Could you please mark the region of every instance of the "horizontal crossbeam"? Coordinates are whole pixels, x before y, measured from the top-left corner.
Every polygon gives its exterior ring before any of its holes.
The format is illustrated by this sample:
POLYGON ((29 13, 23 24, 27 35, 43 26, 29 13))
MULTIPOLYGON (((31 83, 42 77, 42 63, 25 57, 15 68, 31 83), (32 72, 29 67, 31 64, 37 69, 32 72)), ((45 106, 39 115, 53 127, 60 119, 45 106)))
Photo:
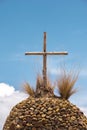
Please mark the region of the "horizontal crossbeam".
POLYGON ((25 55, 68 55, 68 52, 25 52, 25 55))

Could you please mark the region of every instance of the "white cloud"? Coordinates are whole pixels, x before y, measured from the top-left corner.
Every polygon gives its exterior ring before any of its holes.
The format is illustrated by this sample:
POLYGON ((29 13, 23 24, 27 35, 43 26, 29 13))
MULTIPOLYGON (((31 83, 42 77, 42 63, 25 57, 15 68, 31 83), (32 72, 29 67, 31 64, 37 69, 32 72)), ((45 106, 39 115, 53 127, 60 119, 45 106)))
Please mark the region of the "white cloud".
POLYGON ((84 113, 87 117, 87 108, 85 107, 80 107, 80 109, 83 113, 84 111, 84 113))
POLYGON ((13 106, 20 102, 21 101, 28 97, 28 95, 22 92, 16 91, 15 92, 15 88, 11 86, 4 83, 0 83, 0 130, 2 130, 3 126, 8 115, 13 106))
POLYGON ((9 86, 9 85, 4 83, 0 83, 0 97, 9 96, 15 91, 14 87, 13 86, 9 86))

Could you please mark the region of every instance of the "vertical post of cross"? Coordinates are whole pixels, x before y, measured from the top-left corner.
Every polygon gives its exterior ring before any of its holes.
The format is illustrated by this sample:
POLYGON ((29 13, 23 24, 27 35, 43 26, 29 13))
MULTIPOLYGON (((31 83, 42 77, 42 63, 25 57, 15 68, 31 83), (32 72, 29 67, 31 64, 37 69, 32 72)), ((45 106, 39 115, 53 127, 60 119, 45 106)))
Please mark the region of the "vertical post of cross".
POLYGON ((47 60, 46 57, 47 59, 46 50, 46 32, 44 32, 44 43, 43 50, 44 54, 43 55, 43 87, 45 88, 47 84, 47 69, 46 64, 47 60))

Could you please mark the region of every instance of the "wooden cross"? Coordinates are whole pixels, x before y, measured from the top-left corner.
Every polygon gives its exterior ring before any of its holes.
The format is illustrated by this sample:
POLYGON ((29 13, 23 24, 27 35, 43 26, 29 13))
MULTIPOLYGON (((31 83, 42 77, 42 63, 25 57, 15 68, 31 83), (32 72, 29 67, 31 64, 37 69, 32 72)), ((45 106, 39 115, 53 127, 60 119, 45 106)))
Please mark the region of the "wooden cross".
POLYGON ((43 74, 43 86, 46 87, 47 83, 47 55, 66 55, 69 53, 67 52, 46 52, 46 32, 44 32, 44 41, 43 52, 26 52, 25 55, 42 55, 43 57, 43 72, 42 70, 43 74))

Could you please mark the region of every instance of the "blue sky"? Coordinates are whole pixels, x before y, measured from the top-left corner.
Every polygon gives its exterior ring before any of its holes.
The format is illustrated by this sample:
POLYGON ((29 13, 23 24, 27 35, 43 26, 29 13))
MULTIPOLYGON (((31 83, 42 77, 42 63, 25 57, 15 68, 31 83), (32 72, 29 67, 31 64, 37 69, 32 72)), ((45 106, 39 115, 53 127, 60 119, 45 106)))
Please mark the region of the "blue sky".
POLYGON ((0 0, 0 83, 4 82, 5 83, 14 86, 17 91, 21 88, 21 84, 27 81, 33 86, 35 86, 35 82, 37 73, 41 72, 42 66, 42 58, 38 56, 26 56, 23 54, 27 51, 42 51, 43 45, 43 31, 47 32, 47 50, 50 51, 68 51, 70 55, 66 56, 54 56, 48 57, 48 71, 51 76, 52 79, 56 79, 56 73, 57 69, 59 70, 60 64, 63 64, 64 62, 69 70, 73 66, 77 67, 77 70, 80 70, 80 73, 79 78, 76 85, 79 87, 79 92, 75 95, 74 95, 72 99, 74 103, 76 102, 79 106, 79 102, 83 97, 83 106, 85 105, 87 107, 86 99, 87 91, 87 36, 87 0, 47 0, 11 0, 0 0))

